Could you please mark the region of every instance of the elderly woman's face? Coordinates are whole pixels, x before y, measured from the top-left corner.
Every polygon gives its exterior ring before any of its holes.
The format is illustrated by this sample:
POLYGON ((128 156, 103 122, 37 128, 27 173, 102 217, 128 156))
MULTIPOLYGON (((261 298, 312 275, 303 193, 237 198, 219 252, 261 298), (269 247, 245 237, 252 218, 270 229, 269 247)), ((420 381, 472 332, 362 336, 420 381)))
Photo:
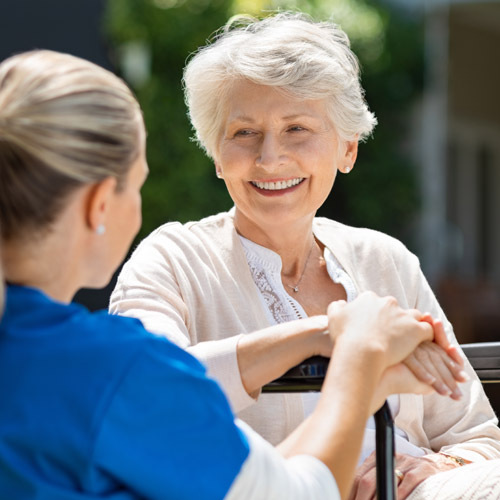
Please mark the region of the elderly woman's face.
POLYGON ((239 81, 233 87, 228 98, 225 118, 216 156, 216 168, 224 180, 236 207, 239 224, 243 224, 247 231, 285 224, 289 225, 305 218, 311 219, 330 193, 338 170, 353 165, 357 150, 357 143, 347 143, 340 141, 334 128, 328 117, 325 100, 298 100, 284 95, 274 88, 255 84, 247 81, 239 81))

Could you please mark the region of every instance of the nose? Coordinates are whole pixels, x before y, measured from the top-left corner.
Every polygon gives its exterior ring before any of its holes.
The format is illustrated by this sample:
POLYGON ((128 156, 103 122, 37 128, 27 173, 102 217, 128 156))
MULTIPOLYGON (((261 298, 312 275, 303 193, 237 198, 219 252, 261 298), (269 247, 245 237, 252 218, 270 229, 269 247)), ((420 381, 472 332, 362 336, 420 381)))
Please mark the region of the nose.
POLYGON ((268 134, 263 135, 255 162, 257 166, 269 170, 279 167, 285 164, 287 158, 285 149, 279 138, 273 134, 268 133, 268 134))

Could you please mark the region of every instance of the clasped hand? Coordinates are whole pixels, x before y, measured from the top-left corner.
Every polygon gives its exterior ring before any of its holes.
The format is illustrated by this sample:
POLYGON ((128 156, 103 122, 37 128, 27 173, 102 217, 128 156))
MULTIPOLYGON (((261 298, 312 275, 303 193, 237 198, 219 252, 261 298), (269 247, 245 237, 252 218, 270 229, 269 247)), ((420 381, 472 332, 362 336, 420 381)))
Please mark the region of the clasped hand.
MULTIPOLYGON (((373 344, 377 349, 377 343, 386 354, 385 369, 374 399, 374 409, 378 408, 389 394, 410 392, 423 394, 435 391, 444 396, 458 399, 462 396, 457 382, 466 382, 469 378, 463 369, 464 362, 458 348, 450 343, 446 335, 442 322, 416 310, 402 310, 394 298, 380 298, 371 293, 361 294, 353 303, 338 302, 330 304, 329 312, 329 329, 334 342, 336 335, 350 335, 354 341, 373 344)), ((429 476, 457 466, 453 462, 437 453, 421 457, 414 457, 407 455, 397 455, 397 468, 404 473, 398 487, 398 499, 403 500, 423 481, 429 476)), ((349 500, 371 500, 375 498, 376 489, 375 454, 373 453, 362 465, 357 472, 349 500)))
POLYGON ((354 301, 348 304, 342 300, 331 304, 328 311, 330 334, 334 341, 339 332, 343 335, 350 335, 355 342, 373 344, 373 348, 383 350, 387 358, 385 372, 382 378, 378 392, 375 397, 375 405, 380 405, 389 394, 400 393, 412 393, 425 394, 435 391, 442 395, 449 396, 453 399, 460 399, 461 393, 457 383, 467 381, 468 377, 463 369, 464 361, 457 347, 451 344, 446 335, 442 321, 433 319, 428 313, 422 313, 415 309, 405 310, 399 307, 395 298, 389 297, 379 297, 370 292, 365 292, 354 301))

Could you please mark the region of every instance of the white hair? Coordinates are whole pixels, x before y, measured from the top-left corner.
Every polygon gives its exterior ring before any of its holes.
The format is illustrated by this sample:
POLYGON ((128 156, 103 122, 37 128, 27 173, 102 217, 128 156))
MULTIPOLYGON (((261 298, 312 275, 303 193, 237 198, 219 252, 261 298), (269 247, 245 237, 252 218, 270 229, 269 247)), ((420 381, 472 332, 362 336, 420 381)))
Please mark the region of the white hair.
POLYGON ((350 48, 350 42, 345 32, 332 22, 315 22, 305 14, 284 12, 260 20, 239 16, 231 19, 223 30, 215 36, 213 43, 199 49, 185 67, 183 82, 190 120, 195 130, 196 139, 209 156, 214 157, 222 129, 226 98, 229 88, 238 80, 245 79, 257 84, 276 87, 290 95, 302 99, 326 99, 330 120, 342 140, 364 139, 370 135, 376 123, 375 115, 369 111, 360 82, 360 70, 357 58, 350 48))

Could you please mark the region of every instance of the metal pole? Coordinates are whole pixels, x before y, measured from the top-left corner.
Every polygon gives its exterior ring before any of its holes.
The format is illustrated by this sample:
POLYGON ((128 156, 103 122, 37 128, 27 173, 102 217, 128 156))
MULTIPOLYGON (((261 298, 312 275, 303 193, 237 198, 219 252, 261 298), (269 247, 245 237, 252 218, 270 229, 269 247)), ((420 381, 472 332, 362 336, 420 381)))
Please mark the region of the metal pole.
POLYGON ((396 487, 394 473, 394 461, 395 453, 394 434, 393 419, 387 402, 376 412, 374 416, 376 428, 376 478, 377 500, 396 500, 396 487))

